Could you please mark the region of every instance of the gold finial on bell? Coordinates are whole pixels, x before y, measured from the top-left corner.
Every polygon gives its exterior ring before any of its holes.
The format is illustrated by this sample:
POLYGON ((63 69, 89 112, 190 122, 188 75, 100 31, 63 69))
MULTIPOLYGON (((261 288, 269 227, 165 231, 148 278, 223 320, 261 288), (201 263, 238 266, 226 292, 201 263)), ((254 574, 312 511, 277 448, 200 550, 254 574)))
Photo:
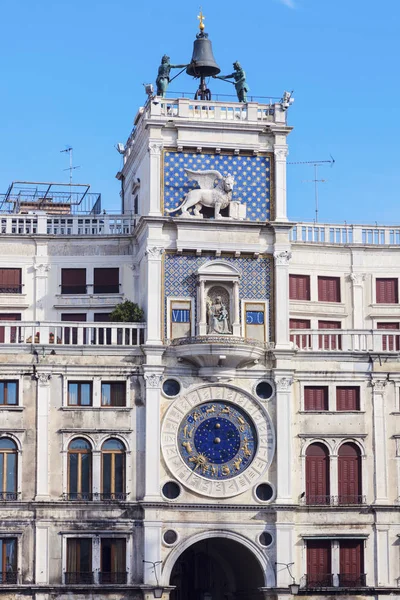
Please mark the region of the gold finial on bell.
POLYGON ((205 17, 202 12, 202 8, 200 6, 200 12, 198 16, 197 17, 199 20, 199 28, 201 32, 203 32, 205 28, 204 21, 205 17))

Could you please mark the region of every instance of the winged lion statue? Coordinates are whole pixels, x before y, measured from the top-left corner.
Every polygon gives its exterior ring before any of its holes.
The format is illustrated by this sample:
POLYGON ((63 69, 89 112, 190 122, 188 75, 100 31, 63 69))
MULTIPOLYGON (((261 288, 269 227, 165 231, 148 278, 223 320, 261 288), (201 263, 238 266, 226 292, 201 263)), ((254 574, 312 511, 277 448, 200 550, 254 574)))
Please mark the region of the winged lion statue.
POLYGON ((214 207, 214 216, 216 220, 222 218, 220 211, 228 206, 232 198, 232 193, 235 181, 231 173, 224 176, 217 170, 209 170, 197 171, 185 169, 188 179, 195 181, 199 184, 200 188, 193 189, 188 192, 182 202, 176 207, 172 209, 165 209, 169 213, 174 213, 181 209, 181 217, 186 217, 193 216, 187 211, 194 206, 194 217, 203 218, 201 211, 202 206, 214 207))

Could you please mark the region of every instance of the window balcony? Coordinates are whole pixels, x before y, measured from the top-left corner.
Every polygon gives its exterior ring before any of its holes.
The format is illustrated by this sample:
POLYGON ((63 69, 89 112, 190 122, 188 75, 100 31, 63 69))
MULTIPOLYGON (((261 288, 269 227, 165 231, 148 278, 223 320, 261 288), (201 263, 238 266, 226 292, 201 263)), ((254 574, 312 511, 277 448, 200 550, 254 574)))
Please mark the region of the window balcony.
POLYGON ((339 588, 355 588, 366 587, 366 574, 348 574, 338 574, 339 588))
POLYGON ((20 497, 20 492, 15 492, 8 491, 4 492, 0 492, 0 502, 9 501, 17 501, 20 497))
POLYGON ((18 571, 3 571, 1 572, 0 573, 0 584, 7 585, 11 585, 18 584, 19 582, 19 575, 18 571))
POLYGON ((127 572, 126 571, 122 572, 99 572, 99 584, 110 585, 116 584, 121 585, 127 583, 127 572))
POLYGON ((62 498, 64 501, 79 502, 95 501, 108 502, 126 502, 129 495, 129 493, 123 492, 96 493, 89 493, 83 492, 77 493, 71 492, 73 493, 63 493, 62 498))
POLYGON ((314 589, 329 588, 334 586, 333 579, 333 574, 323 574, 317 573, 319 574, 315 574, 309 575, 305 574, 301 579, 300 586, 303 589, 309 590, 314 589))
POLYGON ((94 576, 93 572, 65 572, 64 576, 64 580, 66 585, 78 585, 82 584, 87 585, 92 585, 94 582, 94 576))
POLYGON ((306 495, 300 499, 300 504, 307 506, 327 506, 336 507, 341 506, 366 505, 366 495, 351 494, 353 495, 311 495, 306 495))
POLYGON ((319 590, 327 588, 359 588, 366 587, 366 574, 340 574, 336 575, 330 574, 305 574, 301 579, 300 584, 300 588, 307 591, 314 590, 319 590))
POLYGON ((391 354, 400 352, 400 331, 392 330, 389 334, 388 330, 368 330, 320 329, 316 330, 306 329, 290 329, 290 339, 293 345, 294 350, 300 353, 305 352, 335 352, 344 353, 348 352, 365 354, 370 353, 387 353, 391 354))

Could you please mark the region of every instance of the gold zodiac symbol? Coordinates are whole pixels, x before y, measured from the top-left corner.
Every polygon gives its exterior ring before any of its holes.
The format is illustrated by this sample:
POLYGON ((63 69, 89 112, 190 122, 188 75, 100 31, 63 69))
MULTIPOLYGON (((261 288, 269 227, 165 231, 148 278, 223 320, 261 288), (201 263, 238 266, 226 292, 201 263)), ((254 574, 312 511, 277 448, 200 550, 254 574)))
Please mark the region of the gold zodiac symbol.
POLYGON ((226 406, 222 409, 221 409, 220 413, 230 414, 230 407, 226 406))
POLYGON ((248 446, 249 443, 247 438, 244 438, 242 448, 244 455, 247 457, 251 456, 251 452, 248 446))
POLYGON ((194 468, 195 471, 198 467, 202 467, 202 469, 207 462, 207 457, 203 454, 197 454, 199 455, 190 458, 189 461, 190 462, 194 463, 195 467, 194 468))
POLYGON ((222 469, 222 473, 225 477, 226 476, 230 474, 230 470, 228 466, 223 466, 222 469))
POLYGON ((215 405, 212 405, 210 408, 206 409, 206 413, 214 413, 215 411, 215 405))
POLYGON ((242 462, 242 458, 240 457, 238 457, 233 463, 234 466, 236 470, 239 470, 240 468, 240 466, 242 462))
POLYGON ((186 441, 188 442, 182 442, 182 446, 185 447, 185 448, 189 454, 193 452, 193 450, 191 446, 190 442, 186 441))

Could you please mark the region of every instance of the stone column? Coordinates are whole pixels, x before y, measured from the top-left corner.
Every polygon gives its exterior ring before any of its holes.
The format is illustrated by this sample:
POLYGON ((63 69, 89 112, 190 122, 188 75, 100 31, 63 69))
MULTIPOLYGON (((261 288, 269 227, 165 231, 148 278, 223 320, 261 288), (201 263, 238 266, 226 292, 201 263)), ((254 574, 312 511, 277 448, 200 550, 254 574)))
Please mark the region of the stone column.
POLYGON ((144 501, 158 501, 161 499, 160 492, 160 393, 163 368, 149 367, 144 366, 144 373, 146 397, 145 402, 145 486, 144 501))
MULTIPOLYGON (((373 416, 373 429, 374 463, 374 503, 379 504, 388 504, 388 477, 387 466, 388 462, 387 449, 387 442, 386 438, 387 434, 384 409, 384 396, 387 379, 383 380, 371 379, 372 394, 373 416)), ((366 484, 363 480, 363 486, 366 484)))
POLYGON ((275 211, 274 220, 279 221, 287 221, 286 190, 286 161, 288 150, 286 143, 274 145, 275 165, 275 211))
MULTIPOLYGON (((199 317, 198 328, 196 325, 196 332, 200 335, 205 335, 207 332, 207 321, 206 310, 205 287, 205 283, 202 279, 199 283, 199 296, 198 294, 199 302, 199 317)), ((193 317, 194 319, 194 314, 193 317)))
POLYGON ((329 472, 330 478, 330 496, 334 496, 334 497, 338 496, 338 454, 331 454, 330 459, 330 468, 329 472))
POLYGON ((101 450, 93 450, 92 453, 92 492, 95 498, 99 497, 96 495, 101 493, 101 450))
POLYGON ((364 312, 364 283, 366 275, 363 273, 350 273, 349 278, 352 283, 352 301, 353 305, 352 308, 353 312, 352 317, 352 323, 353 329, 365 329, 364 312))
POLYGON ((149 145, 150 162, 149 169, 150 174, 149 181, 149 216, 162 216, 161 207, 161 165, 162 167, 161 155, 163 146, 161 142, 151 142, 149 145))
POLYGON ((48 533, 48 526, 42 525, 39 522, 36 526, 35 537, 35 584, 49 584, 49 556, 48 533))
MULTIPOLYGON (((38 264, 34 264, 34 268, 36 276, 35 283, 35 292, 34 313, 34 320, 39 321, 44 321, 46 312, 47 284, 47 275, 51 268, 49 264, 45 263, 38 264)), ((48 343, 48 340, 43 340, 43 343, 48 343)))
POLYGON ((276 410, 277 428, 276 432, 277 444, 277 494, 276 503, 292 503, 292 472, 293 468, 292 445, 292 429, 291 424, 292 420, 291 409, 291 388, 293 381, 292 376, 279 376, 275 379, 276 391, 276 410))
MULTIPOLYGON (((376 584, 379 586, 390 586, 390 550, 391 544, 389 532, 389 525, 376 525, 376 548, 377 570, 377 579, 376 584)), ((373 581, 369 581, 368 584, 373 585, 373 581)))
POLYGON ((161 327, 162 303, 161 293, 162 287, 162 256, 165 249, 155 246, 146 248, 147 266, 147 308, 146 312, 147 320, 147 337, 146 344, 161 345, 163 334, 161 327))
POLYGON ((294 564, 290 567, 290 573, 286 566, 287 565, 294 562, 293 555, 293 550, 294 546, 293 541, 293 536, 294 526, 290 523, 276 523, 276 587, 281 588, 286 588, 294 581, 290 575, 291 573, 298 584, 299 580, 298 571, 298 565, 294 564))
POLYGON ((234 316, 233 314, 234 319, 232 325, 233 335, 237 336, 241 336, 240 327, 240 311, 239 288, 239 282, 234 280, 233 289, 233 294, 234 316))
POLYGON ((274 286, 275 290, 275 349, 290 349, 289 330, 289 262, 292 255, 290 251, 286 249, 274 252, 275 266, 275 282, 274 286))
POLYGON ((48 438, 49 424, 49 411, 50 389, 49 382, 52 374, 41 372, 37 374, 37 444, 36 477, 36 501, 45 500, 49 500, 49 442, 48 438))

